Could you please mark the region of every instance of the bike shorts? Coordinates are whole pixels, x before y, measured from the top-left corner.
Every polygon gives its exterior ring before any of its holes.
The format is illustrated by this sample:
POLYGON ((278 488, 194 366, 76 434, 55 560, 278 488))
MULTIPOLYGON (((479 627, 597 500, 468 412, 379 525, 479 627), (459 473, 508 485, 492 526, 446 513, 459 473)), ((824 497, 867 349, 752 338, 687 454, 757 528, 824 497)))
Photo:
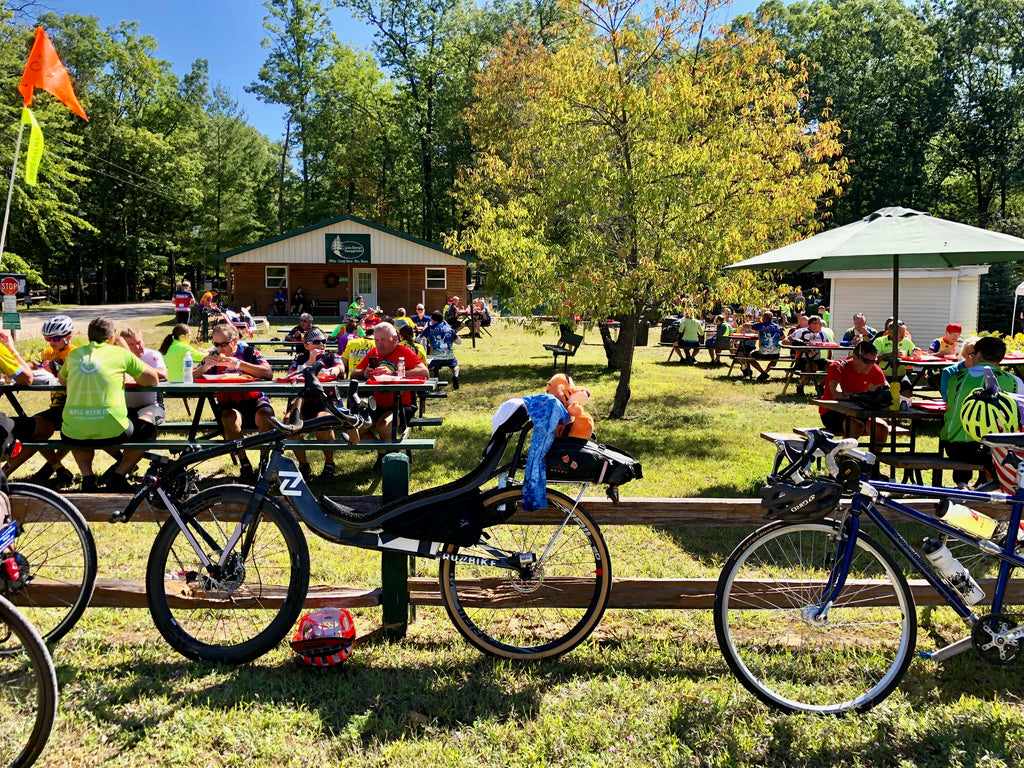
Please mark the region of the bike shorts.
POLYGON ((224 413, 230 410, 236 411, 241 414, 242 420, 242 428, 257 428, 255 417, 260 410, 266 409, 268 416, 273 416, 274 412, 272 407, 266 399, 249 399, 244 401, 217 403, 218 418, 222 417, 224 413))
POLYGON ((66 436, 62 431, 61 435, 62 441, 73 445, 92 448, 97 447, 115 446, 131 439, 135 436, 135 422, 130 422, 127 428, 120 434, 116 436, 107 438, 89 438, 83 439, 66 436))

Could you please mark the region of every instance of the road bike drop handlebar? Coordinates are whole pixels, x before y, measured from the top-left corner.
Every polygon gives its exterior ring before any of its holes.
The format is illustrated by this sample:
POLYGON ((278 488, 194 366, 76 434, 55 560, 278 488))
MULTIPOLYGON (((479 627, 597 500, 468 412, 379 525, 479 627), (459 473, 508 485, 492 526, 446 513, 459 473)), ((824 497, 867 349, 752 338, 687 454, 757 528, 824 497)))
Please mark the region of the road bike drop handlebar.
POLYGON ((800 482, 804 479, 802 474, 816 457, 823 459, 828 474, 845 485, 846 481, 860 478, 860 472, 840 465, 840 460, 848 458, 860 464, 874 464, 876 458, 871 453, 857 448, 858 444, 856 438, 845 438, 835 439, 831 433, 821 429, 811 429, 806 431, 806 439, 800 448, 796 448, 788 441, 775 441, 778 447, 772 471, 769 477, 769 482, 780 481, 800 482), (789 462, 785 467, 781 466, 785 459, 789 462))

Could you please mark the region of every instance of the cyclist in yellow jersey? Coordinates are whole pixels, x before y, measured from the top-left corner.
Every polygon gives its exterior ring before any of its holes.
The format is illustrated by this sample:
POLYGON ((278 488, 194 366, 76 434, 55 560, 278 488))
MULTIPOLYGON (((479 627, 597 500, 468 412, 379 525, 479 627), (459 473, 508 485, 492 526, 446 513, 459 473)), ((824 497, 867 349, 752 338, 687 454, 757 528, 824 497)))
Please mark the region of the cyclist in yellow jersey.
MULTIPOLYGON (((61 368, 68 355, 76 346, 71 341, 74 328, 72 319, 65 315, 57 315, 43 323, 42 334, 48 345, 41 354, 42 362, 32 370, 35 383, 56 383, 61 368)), ((37 442, 47 440, 62 427, 63 411, 66 395, 63 391, 55 391, 51 393, 50 407, 34 415, 15 418, 14 436, 21 440, 37 442)), ((46 463, 29 478, 31 482, 38 484, 50 484, 58 488, 70 485, 74 474, 63 466, 62 460, 68 451, 41 451, 46 463)), ((36 451, 23 450, 18 456, 9 460, 5 470, 11 472, 33 455, 36 451)))
POLYGON ((130 352, 124 339, 115 336, 114 323, 107 318, 99 317, 91 322, 88 329, 89 344, 74 350, 68 357, 59 377, 66 384, 68 395, 61 434, 64 441, 77 445, 72 452, 82 474, 82 491, 95 492, 99 487, 99 479, 92 473, 93 447, 115 446, 127 440, 149 440, 156 431, 152 424, 129 417, 124 388, 124 373, 131 375, 140 386, 155 386, 158 381, 157 371, 130 352))
POLYGON ((16 349, 10 335, 4 331, 0 331, 0 374, 19 384, 30 385, 34 379, 31 368, 20 355, 16 349))

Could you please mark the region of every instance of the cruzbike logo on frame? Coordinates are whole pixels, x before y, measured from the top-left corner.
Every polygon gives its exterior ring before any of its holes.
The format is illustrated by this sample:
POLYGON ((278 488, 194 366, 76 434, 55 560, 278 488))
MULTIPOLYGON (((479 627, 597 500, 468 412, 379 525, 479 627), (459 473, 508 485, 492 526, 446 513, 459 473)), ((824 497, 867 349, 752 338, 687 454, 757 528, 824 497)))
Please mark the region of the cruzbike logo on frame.
POLYGON ((288 496, 301 496, 303 483, 301 472, 297 470, 283 470, 279 469, 278 474, 281 494, 288 496))

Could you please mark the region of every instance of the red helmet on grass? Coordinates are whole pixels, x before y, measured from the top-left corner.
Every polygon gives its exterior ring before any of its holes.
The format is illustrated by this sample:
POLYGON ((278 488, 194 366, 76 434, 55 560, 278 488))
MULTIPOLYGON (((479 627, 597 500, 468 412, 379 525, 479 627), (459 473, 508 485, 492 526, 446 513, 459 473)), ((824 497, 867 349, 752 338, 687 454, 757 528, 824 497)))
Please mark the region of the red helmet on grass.
POLYGON ((326 667, 342 664, 351 654, 351 648, 356 637, 356 633, 352 617, 346 609, 329 607, 319 609, 307 614, 300 619, 291 642, 294 656, 308 666, 319 667, 326 667))

